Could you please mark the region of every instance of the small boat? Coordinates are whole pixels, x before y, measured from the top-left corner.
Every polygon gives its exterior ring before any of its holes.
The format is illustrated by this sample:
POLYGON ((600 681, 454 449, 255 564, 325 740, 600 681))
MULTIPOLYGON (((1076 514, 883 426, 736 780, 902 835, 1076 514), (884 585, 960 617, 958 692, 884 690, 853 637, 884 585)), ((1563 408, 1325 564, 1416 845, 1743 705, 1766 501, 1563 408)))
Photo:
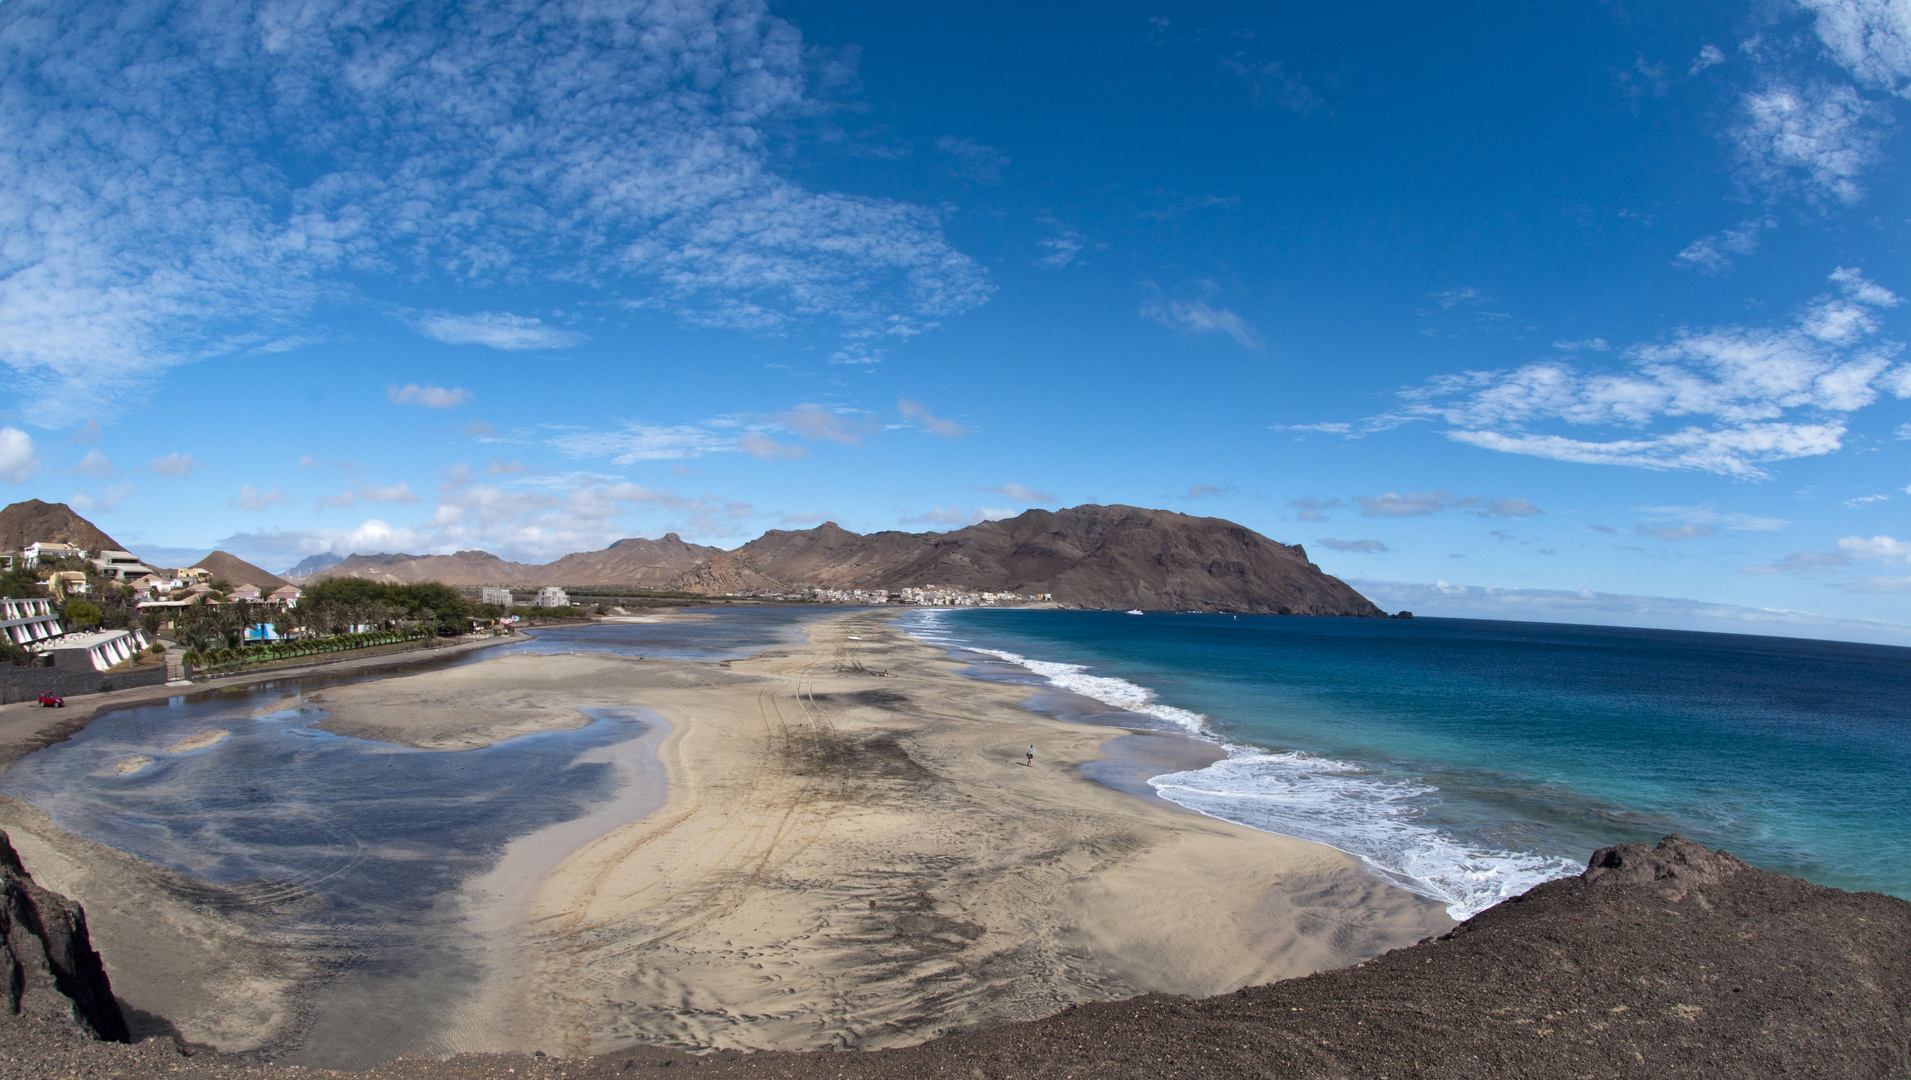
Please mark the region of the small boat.
POLYGON ((1131 609, 1126 612, 1126 614, 1139 616, 1145 613, 1138 609, 1131 609))

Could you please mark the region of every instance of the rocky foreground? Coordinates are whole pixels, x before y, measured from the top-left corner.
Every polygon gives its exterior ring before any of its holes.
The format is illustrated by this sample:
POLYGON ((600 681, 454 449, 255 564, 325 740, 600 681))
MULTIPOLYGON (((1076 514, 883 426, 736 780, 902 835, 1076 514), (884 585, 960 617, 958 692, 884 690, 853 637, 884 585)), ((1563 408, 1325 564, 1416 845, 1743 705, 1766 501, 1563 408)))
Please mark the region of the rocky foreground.
MULTIPOLYGON (((377 1080, 597 1078, 683 1067, 700 1077, 881 1078, 1137 1077, 1823 1077, 1911 1077, 1911 904, 1876 893, 1851 894, 1763 871, 1675 836, 1652 848, 1634 844, 1601 850, 1581 877, 1548 883, 1482 914, 1448 934, 1353 967, 1198 1001, 1154 995, 1123 1002, 1080 1006, 1050 1018, 954 1035, 909 1048, 871 1052, 689 1055, 650 1047, 584 1059, 485 1055, 441 1061, 399 1060, 359 1075, 377 1080)), ((7 1001, 15 1015, 0 1018, 0 1077, 240 1077, 329 1075, 181 1048, 157 1039, 133 1047, 96 1038, 113 1024, 98 1014, 99 975, 79 916, 0 860, 9 920, 5 944, 16 991, 7 1001), (94 973, 67 978, 63 988, 94 1004, 53 1004, 46 994, 61 964, 94 973)))

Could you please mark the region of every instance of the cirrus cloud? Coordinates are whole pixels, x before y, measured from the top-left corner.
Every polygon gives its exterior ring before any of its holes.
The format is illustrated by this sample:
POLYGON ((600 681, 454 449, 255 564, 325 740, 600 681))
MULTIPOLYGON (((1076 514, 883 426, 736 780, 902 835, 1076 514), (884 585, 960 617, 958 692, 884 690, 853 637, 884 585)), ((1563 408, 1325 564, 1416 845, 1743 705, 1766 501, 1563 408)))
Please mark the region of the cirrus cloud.
MULTIPOLYGON (((698 326, 781 333, 805 329, 846 340, 907 339, 987 300, 993 289, 980 265, 949 246, 938 211, 894 200, 808 190, 774 171, 775 139, 789 118, 815 112, 815 53, 761 0, 690 0, 678 4, 574 5, 555 0, 402 3, 397 0, 200 0, 131 9, 105 0, 18 0, 0 28, 0 358, 35 416, 54 426, 115 409, 173 366, 310 337, 304 324, 323 302, 368 305, 384 283, 449 291, 551 283, 698 326)), ((425 316, 425 333, 498 347, 557 347, 576 338, 507 315, 425 316)))

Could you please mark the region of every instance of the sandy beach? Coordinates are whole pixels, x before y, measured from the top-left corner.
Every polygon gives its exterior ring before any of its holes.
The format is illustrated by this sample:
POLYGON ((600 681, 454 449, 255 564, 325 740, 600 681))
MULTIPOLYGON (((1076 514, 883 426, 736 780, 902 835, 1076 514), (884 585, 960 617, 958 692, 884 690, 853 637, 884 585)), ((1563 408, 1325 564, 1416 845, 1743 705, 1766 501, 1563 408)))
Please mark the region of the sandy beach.
POLYGON ((914 1042, 960 1027, 1048 1015, 1072 1003, 1161 991, 1200 996, 1349 964, 1451 927, 1441 907, 1379 881, 1339 851, 1206 818, 1087 779, 1080 773, 1127 731, 1051 720, 1019 707, 1029 688, 964 679, 941 653, 885 626, 885 613, 852 613, 811 624, 808 643, 718 665, 587 655, 515 657, 325 691, 328 730, 438 750, 481 745, 532 730, 585 724, 578 706, 643 705, 670 724, 656 751, 668 786, 662 807, 572 850, 517 904, 473 909, 482 933, 500 942, 488 991, 461 1023, 460 1049, 532 1049, 574 1055, 642 1042, 693 1048, 879 1047, 914 1042))
MULTIPOLYGON (((513 843, 494 871, 465 889, 468 930, 488 944, 485 987, 445 1026, 445 1051, 532 1051, 574 1056, 645 1043, 687 1048, 794 1049, 902 1046, 965 1027, 1047 1016, 1077 1002, 1115 1000, 1153 991, 1200 996, 1347 965, 1450 928, 1442 907, 1385 883, 1336 850, 1196 815, 1142 793, 1138 780, 1156 759, 1178 768, 1213 752, 1191 741, 1050 719, 1021 707, 1031 688, 964 678, 943 654, 886 626, 886 612, 855 612, 810 623, 808 642, 717 665, 591 654, 513 656, 321 689, 308 702, 329 712, 326 730, 448 753, 590 722, 584 707, 641 707, 658 722, 630 767, 663 779, 662 801, 640 797, 513 843)), ((7 827, 29 826, 20 848, 29 866, 86 905, 117 990, 136 1007, 168 1016, 186 1038, 232 1050, 265 1044, 297 1024, 297 984, 319 966, 293 943, 248 935, 242 905, 171 905, 168 918, 193 929, 131 963, 129 906, 192 892, 189 883, 106 848, 77 860, 41 836, 51 825, 16 803, 7 827), (238 1023, 230 1003, 256 1000, 238 1023)))

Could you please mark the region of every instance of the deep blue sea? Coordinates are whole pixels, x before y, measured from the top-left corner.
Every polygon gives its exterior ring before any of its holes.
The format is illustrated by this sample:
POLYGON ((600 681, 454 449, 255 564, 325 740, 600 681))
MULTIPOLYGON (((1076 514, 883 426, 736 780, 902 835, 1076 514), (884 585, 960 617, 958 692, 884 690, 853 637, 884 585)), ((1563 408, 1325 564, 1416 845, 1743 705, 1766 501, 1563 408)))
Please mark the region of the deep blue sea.
POLYGON ((932 608, 900 617, 917 636, 1016 662, 1055 686, 1134 713, 1124 721, 1186 732, 1224 745, 1230 756, 1208 769, 1160 776, 1151 782, 1161 796, 1218 818, 1331 844, 1464 918, 1548 878, 1578 872, 1597 847, 1678 832, 1763 867, 1849 890, 1911 895, 1911 649, 1876 645, 1624 628, 1444 619, 1389 620, 932 608))

